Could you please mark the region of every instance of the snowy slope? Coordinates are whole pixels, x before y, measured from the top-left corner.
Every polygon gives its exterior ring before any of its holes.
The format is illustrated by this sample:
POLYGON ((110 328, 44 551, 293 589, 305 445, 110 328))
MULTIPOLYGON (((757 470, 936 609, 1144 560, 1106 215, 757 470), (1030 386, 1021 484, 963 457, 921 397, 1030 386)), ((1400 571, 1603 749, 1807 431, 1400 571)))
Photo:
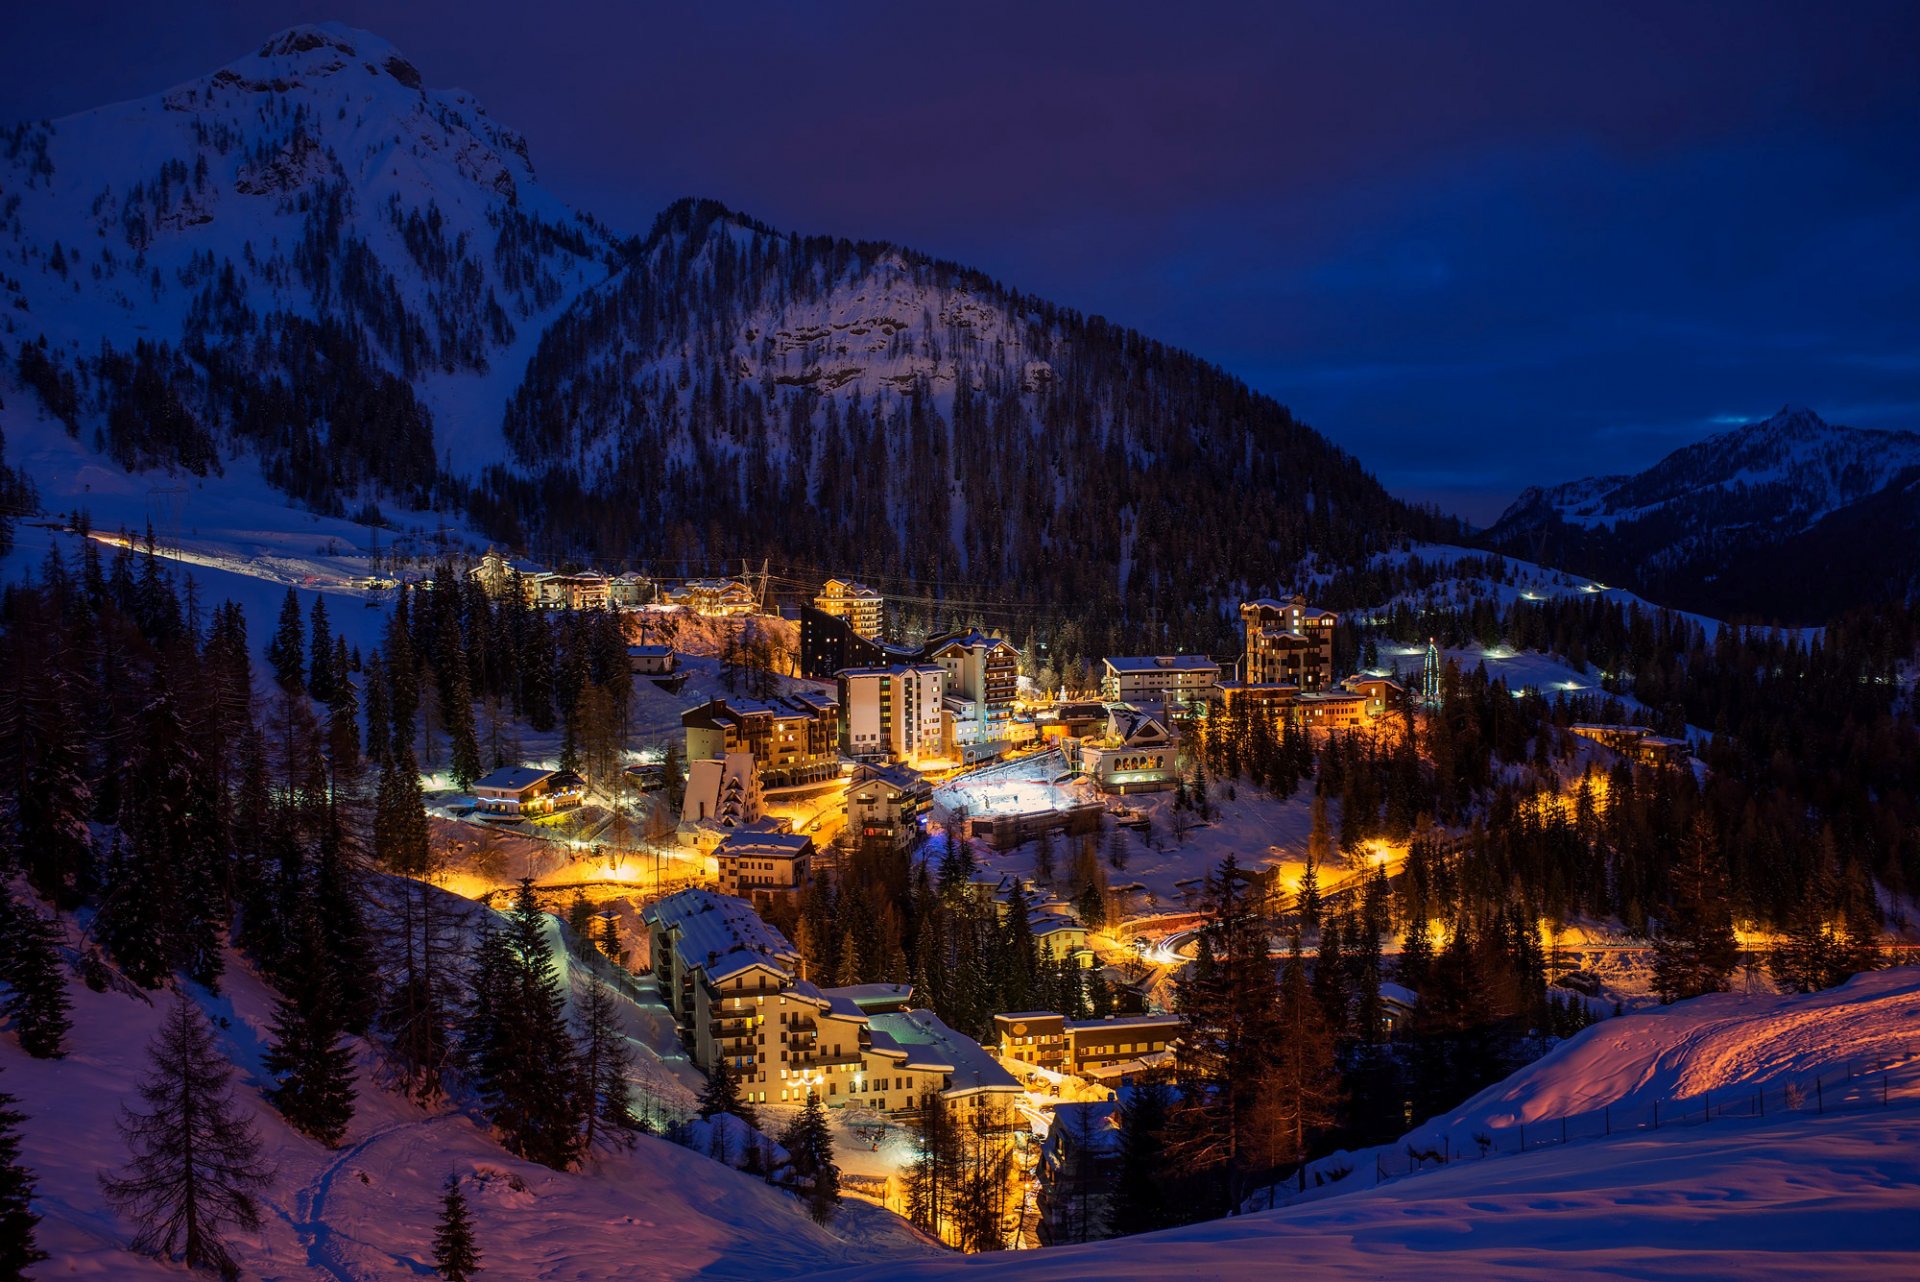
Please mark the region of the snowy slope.
MULTIPOLYGON (((341 324, 362 349, 344 360, 402 378, 431 422, 426 462, 467 475, 500 458, 499 411, 547 321, 610 270, 613 237, 539 187, 523 141, 460 91, 432 91, 399 52, 376 35, 329 23, 292 28, 217 71, 158 94, 0 132, 0 350, 11 366, 25 346, 44 342, 49 358, 78 379, 78 403, 70 415, 89 437, 115 398, 108 377, 91 367, 107 344, 124 357, 140 342, 185 354, 168 381, 229 458, 244 445, 277 456, 290 442, 257 423, 237 424, 237 402, 257 393, 269 418, 275 381, 297 401, 324 399, 330 361, 296 363, 275 349, 287 319, 341 324)), ((362 423, 324 423, 336 457, 377 443, 342 444, 362 423)), ((296 448, 296 466, 314 468, 296 448)))
MULTIPOLYGON (((632 1277, 639 1259, 651 1279, 779 1277, 837 1264, 935 1251, 889 1212, 851 1202, 827 1230, 811 1224, 794 1198, 667 1141, 643 1137, 631 1152, 604 1154, 585 1170, 559 1174, 508 1156, 475 1119, 455 1109, 423 1110, 378 1088, 379 1061, 370 1050, 362 1054, 360 1106, 344 1146, 331 1152, 287 1129, 261 1095, 261 1066, 274 996, 233 957, 220 996, 191 991, 216 1024, 217 1042, 238 1068, 234 1094, 257 1127, 276 1170, 261 1231, 232 1238, 247 1276, 265 1279, 379 1279, 420 1276, 427 1271, 439 1190, 449 1171, 468 1179, 489 1277, 584 1280, 632 1277)), ((35 1276, 142 1280, 183 1277, 179 1270, 125 1252, 132 1230, 105 1203, 95 1182, 98 1170, 118 1164, 125 1149, 113 1121, 144 1069, 145 1046, 159 1025, 168 994, 154 994, 154 1005, 118 993, 96 994, 75 982, 72 1051, 59 1062, 28 1059, 10 1036, 0 1035, 0 1087, 17 1096, 26 1118, 23 1158, 37 1177, 41 1245, 53 1258, 35 1276)), ((658 1060, 657 1024, 637 1005, 626 1010, 644 1073, 664 1073, 650 1085, 670 1093, 688 1069, 658 1060)))
POLYGON ((1416 1278, 1429 1282, 1596 1282, 1605 1279, 1663 1282, 1850 1280, 1880 1282, 1920 1271, 1920 1237, 1913 1228, 1920 1191, 1920 1109, 1907 1104, 1882 1112, 1673 1130, 1606 1145, 1549 1150, 1518 1159, 1461 1164, 1427 1176, 1305 1206, 1238 1217, 1140 1237, 996 1257, 835 1270, 815 1276, 851 1282, 991 1278, 1001 1282, 1234 1282, 1256 1278, 1310 1278, 1322 1282, 1416 1278))
MULTIPOLYGON (((1920 1189, 1920 1077, 1904 1074, 1882 1109, 1869 1100, 1845 1113, 1768 1118, 1719 1116, 1709 1125, 1669 1127, 1445 1166, 1375 1187, 1359 1173, 1322 1191, 1317 1201, 1162 1233, 993 1261, 992 1277, 1020 1279, 1220 1279, 1287 1275, 1319 1278, 1550 1279, 1885 1278, 1920 1270, 1920 1235, 1913 1232, 1920 1189)), ((1859 977, 1840 989, 1801 997, 1715 996, 1600 1023, 1468 1102, 1443 1123, 1415 1130, 1406 1143, 1435 1144, 1444 1131, 1466 1146, 1475 1132, 1612 1105, 1625 1113, 1656 1100, 1769 1085, 1843 1063, 1920 1052, 1920 970, 1904 968, 1859 977)), ((971 1261, 915 1266, 894 1275, 962 1278, 983 1265, 971 1261)), ((879 1278, 877 1269, 824 1274, 836 1278, 879 1278)), ((1372 1159, 1359 1153, 1338 1159, 1358 1171, 1372 1159)))

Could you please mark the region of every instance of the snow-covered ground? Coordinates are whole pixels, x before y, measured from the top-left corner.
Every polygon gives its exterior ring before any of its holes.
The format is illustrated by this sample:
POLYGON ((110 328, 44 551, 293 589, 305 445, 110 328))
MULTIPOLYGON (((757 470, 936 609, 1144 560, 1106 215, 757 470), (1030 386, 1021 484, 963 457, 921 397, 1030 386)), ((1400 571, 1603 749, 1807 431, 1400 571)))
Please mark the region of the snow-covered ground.
MULTIPOLYGON (((263 1228, 231 1238, 247 1276, 269 1279, 386 1279, 427 1275, 441 1185, 450 1171, 467 1180, 488 1276, 506 1279, 766 1278, 865 1260, 924 1256, 937 1250, 888 1212, 851 1200, 826 1230, 813 1225, 794 1198, 687 1149, 644 1136, 631 1151, 602 1153, 585 1169, 561 1174, 508 1156, 475 1118, 454 1108, 422 1109, 379 1087, 380 1060, 363 1047, 359 1109, 343 1148, 331 1152, 289 1130, 261 1094, 273 993, 233 957, 219 997, 190 990, 215 1023, 216 1042, 237 1067, 234 1095, 258 1129, 277 1174, 266 1196, 263 1228)), ((117 993, 97 994, 74 982, 72 1051, 57 1062, 29 1059, 9 1036, 0 1036, 0 1087, 15 1095, 25 1116, 23 1159, 37 1179, 40 1245, 53 1257, 35 1276, 143 1280, 183 1278, 179 1269, 125 1251, 133 1229, 107 1206, 95 1180, 100 1170, 121 1165, 126 1148, 113 1123, 145 1068, 145 1047, 159 1025, 169 995, 147 1002, 117 993)), ((696 1079, 661 1008, 627 1002, 622 1007, 644 1085, 674 1111, 689 1104, 696 1079)), ((560 954, 570 989, 585 981, 560 954)))
MULTIPOLYGON (((1016 1280, 1234 1279, 1279 1276, 1331 1279, 1565 1279, 1886 1279, 1920 1272, 1920 1076, 1894 1074, 1885 1106, 1866 1095, 1845 1112, 1715 1116, 1710 1124, 1667 1127, 1530 1150, 1523 1155, 1457 1163, 1376 1186, 1356 1176, 1325 1189, 1317 1200, 1156 1234, 1014 1256, 837 1270, 819 1276, 846 1279, 991 1277, 1016 1280)), ((1449 1122, 1472 1131, 1611 1104, 1625 1111, 1659 1098, 1762 1087, 1849 1061, 1865 1062, 1920 1050, 1920 968, 1864 975, 1838 990, 1801 997, 1716 996, 1598 1024, 1462 1107, 1449 1122)))

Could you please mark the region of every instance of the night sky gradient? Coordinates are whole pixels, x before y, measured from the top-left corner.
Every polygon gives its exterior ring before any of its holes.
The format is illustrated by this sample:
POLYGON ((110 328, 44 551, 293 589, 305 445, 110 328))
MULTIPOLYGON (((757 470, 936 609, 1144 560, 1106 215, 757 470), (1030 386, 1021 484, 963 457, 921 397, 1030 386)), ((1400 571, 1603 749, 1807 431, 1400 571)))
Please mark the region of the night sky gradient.
POLYGON ((777 227, 893 240, 986 270, 1009 284, 1124 323, 1217 361, 1288 404, 1403 493, 1487 522, 1524 485, 1641 468, 1677 445, 1794 401, 1856 426, 1920 427, 1920 3, 1714 4, 946 5, 370 3, 9 3, 0 22, 0 120, 61 114, 157 90, 212 69, 294 22, 333 17, 386 35, 438 86, 462 86, 526 136, 544 182, 618 227, 639 232, 676 196, 710 195, 777 227))

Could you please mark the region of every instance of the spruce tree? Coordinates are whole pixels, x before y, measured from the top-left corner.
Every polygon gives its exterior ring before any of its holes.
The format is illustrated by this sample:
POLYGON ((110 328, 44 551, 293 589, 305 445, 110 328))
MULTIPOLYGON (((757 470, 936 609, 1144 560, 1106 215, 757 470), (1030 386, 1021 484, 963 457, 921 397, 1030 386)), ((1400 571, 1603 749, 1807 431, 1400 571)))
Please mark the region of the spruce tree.
POLYGON ((839 1169, 834 1159, 832 1139, 824 1106, 817 1091, 811 1091, 801 1111, 782 1132, 779 1143, 788 1151, 799 1190, 815 1222, 824 1225, 833 1217, 841 1199, 839 1169))
POLYGON ((353 1117, 355 1098, 353 1051, 342 1026, 339 996, 315 906, 311 898, 305 900, 296 920, 297 939, 283 995, 276 1001, 270 1045, 262 1063, 276 1084, 267 1091, 268 1098, 292 1126, 329 1147, 337 1147, 353 1117))
POLYGON ((66 970, 59 953, 59 936, 54 923, 41 916, 30 903, 17 899, 9 887, 0 882, 0 981, 6 989, 0 1012, 13 1022, 23 1050, 39 1059, 64 1056, 66 1038, 71 1026, 70 1002, 66 992, 66 970))
POLYGON ((316 593, 310 616, 309 628, 308 691, 314 699, 322 703, 332 703, 335 691, 335 664, 334 641, 323 594, 316 593))
POLYGON ((1671 906, 1655 940, 1654 986, 1663 1004, 1725 989, 1738 960, 1738 943, 1733 926, 1723 858, 1705 810, 1697 812, 1669 878, 1671 906))
POLYGON ((724 1054, 718 1057, 699 1093, 697 1109, 698 1115, 706 1120, 722 1114, 730 1114, 755 1125, 757 1121, 751 1108, 742 1097, 734 1070, 724 1054))
POLYGON ((441 1213, 435 1231, 433 1256, 435 1269, 445 1282, 469 1282, 481 1269, 481 1254, 476 1246, 470 1213, 457 1175, 450 1173, 446 1182, 441 1213))
POLYGON ((257 1193, 271 1182, 272 1170, 263 1160, 259 1139, 231 1094, 232 1068, 216 1048, 207 1020, 184 994, 176 994, 150 1047, 150 1069, 137 1087, 145 1110, 124 1109, 120 1126, 132 1154, 124 1174, 100 1177, 106 1196, 139 1226, 132 1246, 138 1252, 180 1256, 189 1267, 209 1268, 229 1278, 238 1276, 238 1265, 220 1234, 231 1225, 253 1231, 262 1221, 257 1193))
POLYGON ((589 1151, 602 1138, 629 1145, 638 1123, 633 1110, 632 1087, 633 1049, 619 1023, 614 991, 597 977, 591 978, 581 1012, 582 1026, 578 1050, 581 1076, 588 1092, 583 1147, 589 1151))
POLYGON ((565 1169, 577 1155, 586 1102, 580 1084, 573 1042, 566 1026, 559 979, 543 929, 544 914, 538 906, 530 879, 522 879, 504 928, 493 931, 482 954, 463 1042, 482 1105, 510 1152, 556 1169, 565 1169))
POLYGON ((1341 1094, 1335 1047, 1335 1031, 1326 1018, 1321 1000, 1311 991, 1296 931, 1281 982, 1275 1030, 1273 1071, 1258 1105, 1269 1113, 1268 1125, 1277 1132, 1280 1142, 1270 1157, 1302 1164, 1306 1159, 1312 1137, 1335 1122, 1341 1094))
POLYGON ((1151 1078, 1135 1083, 1125 1097, 1121 1112, 1121 1153, 1111 1201, 1110 1223, 1116 1231, 1125 1234, 1155 1231, 1176 1224, 1174 1189, 1170 1188, 1174 1175, 1168 1148, 1168 1131, 1173 1095, 1164 1081, 1151 1078))
POLYGON ((49 1258, 36 1244, 36 1227, 41 1218, 31 1207, 36 1190, 32 1173, 21 1163, 21 1144, 20 1129, 25 1117, 17 1110, 13 1097, 0 1090, 0 1282, 16 1282, 24 1277, 26 1267, 49 1258))
POLYGON ((291 694, 304 693, 307 660, 305 631, 296 590, 290 587, 285 596, 274 636, 268 643, 266 655, 279 685, 291 694))
POLYGON ((19 694, 22 773, 12 815, 18 826, 17 849, 29 881, 35 891, 66 910, 78 907, 95 887, 97 876, 93 843, 87 819, 94 800, 85 775, 84 736, 76 732, 68 712, 67 680, 57 667, 40 686, 30 682, 19 694))

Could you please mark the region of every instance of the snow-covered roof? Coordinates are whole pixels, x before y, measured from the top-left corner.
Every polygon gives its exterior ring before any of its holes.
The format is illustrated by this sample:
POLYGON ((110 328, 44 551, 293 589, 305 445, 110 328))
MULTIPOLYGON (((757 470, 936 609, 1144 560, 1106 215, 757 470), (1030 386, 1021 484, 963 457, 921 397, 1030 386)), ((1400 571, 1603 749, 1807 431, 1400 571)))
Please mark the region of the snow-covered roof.
POLYGON ((1169 670, 1203 672, 1219 670, 1219 665, 1209 658, 1201 655, 1174 655, 1170 656, 1126 656, 1105 658, 1106 665, 1116 672, 1127 673, 1169 670))
POLYGON ((1066 1021, 1065 1028, 1070 1031, 1110 1030, 1119 1031, 1138 1029, 1179 1029, 1185 1024, 1181 1015, 1170 1013, 1138 1013, 1066 1021))
POLYGON ((483 789, 516 792, 525 790, 546 780, 556 772, 536 767, 512 766, 498 768, 477 780, 473 786, 477 789, 483 789))
POLYGON ((729 834, 716 849, 716 856, 731 857, 795 858, 806 853, 812 846, 812 838, 804 834, 769 830, 756 824, 745 826, 729 834))
POLYGON ((799 960, 798 953, 782 932, 759 916, 747 901, 698 888, 679 891, 658 901, 643 912, 643 921, 675 933, 674 946, 688 968, 703 972, 710 981, 717 981, 759 964, 790 978, 799 960))
POLYGON ((928 1009, 877 1013, 868 1017, 873 1049, 905 1052, 907 1068, 946 1072, 950 1083, 942 1094, 959 1095, 982 1091, 1019 1092, 1019 1084, 995 1057, 965 1035, 955 1032, 928 1009))
POLYGON ((830 999, 844 999, 866 1012, 904 1007, 911 997, 913 990, 911 984, 897 984, 877 982, 838 987, 821 991, 830 999))
POLYGON ((673 647, 665 644, 637 644, 627 646, 627 652, 630 657, 670 657, 673 653, 673 647))

